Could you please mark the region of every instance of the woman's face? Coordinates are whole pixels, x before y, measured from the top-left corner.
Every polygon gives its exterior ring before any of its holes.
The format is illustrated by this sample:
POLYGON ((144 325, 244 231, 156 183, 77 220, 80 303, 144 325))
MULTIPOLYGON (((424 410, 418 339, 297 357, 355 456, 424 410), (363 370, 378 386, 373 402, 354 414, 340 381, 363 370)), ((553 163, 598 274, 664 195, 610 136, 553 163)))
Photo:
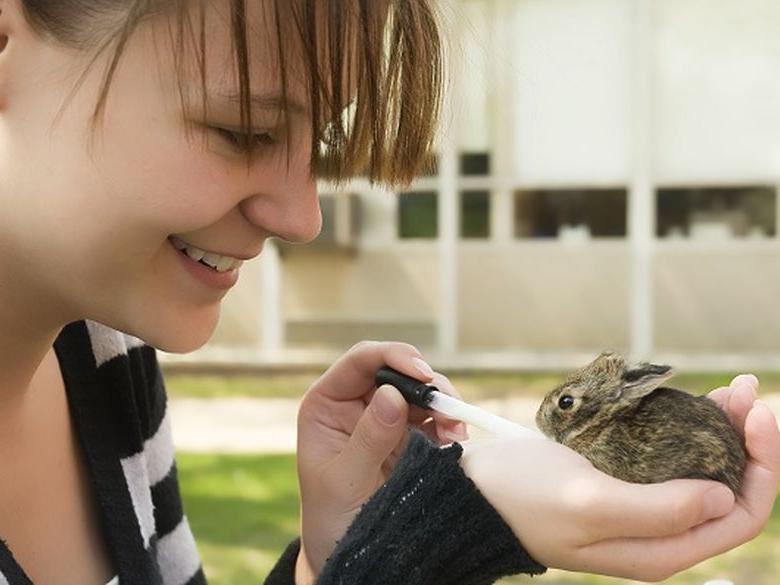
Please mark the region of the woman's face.
MULTIPOLYGON (((12 292, 41 318, 63 322, 87 317, 134 335, 165 351, 189 352, 203 345, 214 331, 226 289, 209 287, 194 276, 168 238, 173 235, 203 250, 248 257, 258 256, 268 236, 305 243, 319 233, 321 222, 315 184, 309 172, 310 151, 309 124, 306 108, 288 115, 291 126, 289 159, 283 123, 272 97, 281 93, 271 40, 275 38, 255 1, 249 3, 252 94, 262 94, 252 119, 264 145, 250 165, 219 131, 199 124, 200 113, 193 107, 194 139, 188 140, 164 21, 149 23, 136 32, 123 56, 110 89, 103 125, 98 129, 92 152, 88 149, 90 119, 102 78, 102 66, 92 68, 83 86, 55 121, 58 112, 86 62, 85 57, 36 38, 13 10, 0 13, 0 34, 8 34, 8 44, 0 54, 0 206, 0 248, 11 253, 0 255, 0 295, 12 292)), ((209 101, 208 126, 237 131, 240 127, 239 103, 219 96, 239 93, 233 67, 228 2, 210 2, 207 15, 207 94, 209 101)), ((293 82, 288 92, 291 100, 306 103, 302 86, 293 82)), ((196 94, 201 81, 194 69, 186 75, 188 87, 196 94)))

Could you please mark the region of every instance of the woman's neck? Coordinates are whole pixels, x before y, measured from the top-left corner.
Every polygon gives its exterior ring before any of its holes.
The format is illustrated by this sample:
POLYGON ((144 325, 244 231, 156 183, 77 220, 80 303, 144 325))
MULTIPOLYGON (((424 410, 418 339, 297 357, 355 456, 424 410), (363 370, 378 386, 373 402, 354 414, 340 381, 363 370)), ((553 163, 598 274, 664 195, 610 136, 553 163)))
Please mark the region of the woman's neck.
POLYGON ((52 345, 67 321, 53 319, 44 303, 30 303, 29 296, 26 304, 20 301, 21 294, 17 294, 15 300, 4 284, 0 278, 0 422, 9 411, 19 407, 24 403, 32 387, 36 375, 46 360, 56 359, 52 345))

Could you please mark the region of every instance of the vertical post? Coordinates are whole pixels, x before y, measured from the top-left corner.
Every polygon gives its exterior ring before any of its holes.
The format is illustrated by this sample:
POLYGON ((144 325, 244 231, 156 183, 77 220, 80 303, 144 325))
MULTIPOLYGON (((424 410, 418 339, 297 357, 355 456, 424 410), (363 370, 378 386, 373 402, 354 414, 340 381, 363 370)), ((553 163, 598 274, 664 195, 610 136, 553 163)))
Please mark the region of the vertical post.
POLYGON ((259 265, 261 270, 261 288, 262 292, 261 299, 261 326, 262 330, 261 349, 266 356, 271 356, 279 353, 283 346, 284 340, 282 299, 281 290, 282 283, 281 262, 277 245, 273 240, 267 240, 259 265))
POLYGON ((491 154, 491 169, 492 183, 490 221, 491 239, 495 242, 510 242, 514 236, 513 194, 511 189, 512 149, 512 138, 511 131, 514 127, 512 116, 512 92, 509 65, 512 53, 510 27, 512 26, 511 7, 507 0, 495 0, 489 4, 491 37, 490 41, 488 83, 491 90, 489 94, 490 106, 489 114, 491 154))
POLYGON ((458 241, 459 213, 457 149, 454 133, 448 132, 441 141, 439 168, 439 202, 438 207, 440 274, 440 299, 438 321, 438 349, 442 355, 450 355, 455 352, 457 345, 458 317, 458 241))
MULTIPOLYGON (((462 64, 454 62, 454 51, 445 51, 445 58, 448 68, 446 80, 449 91, 445 96, 439 142, 438 208, 439 242, 440 298, 438 315, 437 340, 437 349, 442 356, 452 356, 457 349, 458 326, 458 253, 457 246, 459 227, 458 166, 458 155, 456 125, 456 119, 460 115, 458 93, 462 77, 451 71, 462 64)), ((450 0, 443 3, 448 11, 451 34, 456 40, 459 21, 456 4, 450 0)))
POLYGON ((628 205, 628 226, 631 252, 630 353, 635 360, 649 358, 653 348, 652 280, 651 275, 656 219, 654 183, 651 173, 653 147, 651 135, 653 108, 652 90, 652 27, 651 0, 633 0, 634 35, 632 76, 633 128, 633 152, 632 177, 628 205))

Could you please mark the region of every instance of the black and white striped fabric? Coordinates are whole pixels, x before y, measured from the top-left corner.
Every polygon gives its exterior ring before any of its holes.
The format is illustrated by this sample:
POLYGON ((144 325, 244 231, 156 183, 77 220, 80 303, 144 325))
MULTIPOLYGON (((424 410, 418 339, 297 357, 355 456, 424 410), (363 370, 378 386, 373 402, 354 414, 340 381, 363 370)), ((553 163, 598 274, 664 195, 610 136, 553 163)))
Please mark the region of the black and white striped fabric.
MULTIPOLYGON (((120 585, 197 585, 206 583, 196 545, 181 504, 164 383, 157 363, 156 350, 140 340, 93 321, 83 320, 67 324, 56 339, 54 346, 63 376, 71 415, 91 480, 96 492, 106 541, 112 554, 120 585)), ((30 585, 31 581, 14 559, 12 553, 0 538, 0 585, 30 585)))

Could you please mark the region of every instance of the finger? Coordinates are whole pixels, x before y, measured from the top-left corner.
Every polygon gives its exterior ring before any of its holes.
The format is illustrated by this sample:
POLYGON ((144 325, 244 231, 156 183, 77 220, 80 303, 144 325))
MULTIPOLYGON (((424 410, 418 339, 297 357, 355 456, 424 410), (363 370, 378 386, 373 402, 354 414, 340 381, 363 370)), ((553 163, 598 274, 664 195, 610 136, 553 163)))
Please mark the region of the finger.
POLYGON ((758 392, 759 385, 759 381, 757 377, 753 374, 739 374, 733 378, 729 385, 729 386, 733 388, 739 385, 748 385, 753 387, 754 391, 758 392))
POLYGON ((389 477, 392 472, 395 468, 400 458, 407 447, 411 437, 412 429, 413 428, 407 425, 407 427, 403 434, 401 439, 394 449, 388 456, 383 463, 382 468, 385 478, 389 477))
POLYGON ((745 443, 749 458, 739 502, 756 515, 760 515, 771 510, 780 480, 780 433, 775 415, 764 401, 756 400, 745 421, 745 443))
POLYGON ((728 401, 731 394, 734 388, 727 386, 725 387, 720 387, 713 390, 707 394, 708 398, 716 402, 720 408, 727 412, 728 406, 728 401))
POLYGON ((361 397, 375 389, 375 377, 378 370, 386 365, 415 378, 426 382, 431 379, 422 372, 427 369, 433 371, 422 359, 420 352, 413 346, 404 343, 363 341, 355 345, 330 367, 312 386, 309 392, 318 392, 337 400, 348 400, 361 397))
POLYGON ((730 420, 740 436, 744 438, 744 432, 745 420, 757 397, 757 386, 758 382, 754 375, 739 375, 731 383, 732 391, 728 399, 726 411, 730 420))
POLYGON ((586 497, 584 518, 593 541, 621 537, 653 537, 680 534, 705 521, 724 515, 733 509, 735 500, 733 492, 726 486, 715 481, 682 479, 650 484, 634 484, 607 477, 606 485, 595 491, 591 498, 586 497))
MULTIPOLYGON (((437 428, 428 435, 430 439, 440 444, 467 440, 469 436, 466 424, 460 421, 452 419, 441 413, 412 405, 409 410, 408 421, 414 426, 422 429, 425 422, 425 429, 434 424, 437 428), (427 423, 432 417, 434 422, 427 423)), ((460 394, 447 377, 434 371, 431 384, 441 391, 458 399, 462 399, 460 394)))
MULTIPOLYGON (((433 411, 432 415, 437 425, 437 436, 446 442, 463 441, 469 439, 467 424, 448 417, 441 413, 433 411)), ((440 373, 435 372, 431 383, 441 391, 459 400, 463 400, 460 393, 446 376, 440 373)))
MULTIPOLYGON (((408 404, 407 423, 413 426, 418 426, 423 422, 431 418, 433 411, 421 408, 419 406, 408 404)), ((373 399, 373 397, 378 388, 375 388, 364 395, 362 398, 363 404, 367 407, 373 399)), ((395 387, 389 384, 384 384, 391 389, 395 387)))
POLYGON ((448 377, 439 372, 434 372, 432 379, 432 385, 436 387, 441 391, 451 396, 460 400, 463 400, 462 396, 452 383, 448 377))
POLYGON ((760 532, 771 513, 780 483, 780 434, 775 416, 766 404, 759 400, 755 402, 745 421, 745 435, 746 447, 749 457, 736 507, 732 513, 704 525, 693 534, 705 542, 699 546, 711 546, 707 550, 711 555, 720 553, 756 536, 760 532))
MULTIPOLYGON (((440 444, 467 440, 469 436, 466 423, 452 419, 441 413, 435 411, 423 409, 417 406, 411 405, 409 410, 408 421, 415 426, 421 428, 432 416, 438 429, 430 434, 430 438, 440 444)), ((441 391, 462 401, 462 396, 446 376, 431 370, 431 384, 441 391)), ((418 358, 412 358, 421 372, 425 371, 427 364, 418 358)), ((364 395, 364 400, 368 405, 373 395, 373 390, 364 395)))
POLYGON ((426 421, 422 422, 418 427, 430 440, 439 445, 442 445, 452 441, 443 440, 439 435, 437 428, 437 424, 434 419, 429 417, 426 421))
POLYGON ((401 395, 394 387, 382 386, 376 392, 372 401, 358 421, 348 441, 334 463, 336 473, 340 474, 345 486, 359 486, 372 483, 388 457, 398 446, 403 439, 406 431, 406 416, 408 405, 401 395))

